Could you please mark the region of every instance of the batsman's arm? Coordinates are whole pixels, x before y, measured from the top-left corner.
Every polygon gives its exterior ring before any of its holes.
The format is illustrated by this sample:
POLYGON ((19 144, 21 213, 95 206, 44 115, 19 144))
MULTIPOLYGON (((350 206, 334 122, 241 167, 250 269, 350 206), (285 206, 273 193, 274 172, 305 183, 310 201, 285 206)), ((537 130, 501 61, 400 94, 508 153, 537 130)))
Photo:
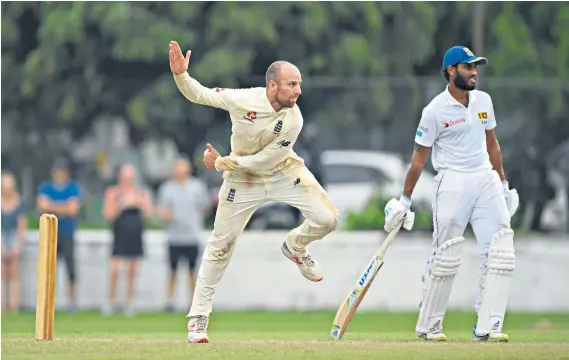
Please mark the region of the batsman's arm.
POLYGON ((404 186, 403 195, 410 198, 423 170, 425 164, 429 156, 431 147, 433 146, 440 132, 440 128, 438 124, 436 110, 430 106, 427 106, 423 111, 415 136, 415 140, 414 151, 411 164, 405 179, 404 186))
POLYGON ((506 182, 506 180, 503 168, 503 164, 500 147, 495 131, 497 124, 495 113, 492 100, 489 94, 485 94, 490 105, 488 111, 487 115, 487 119, 485 128, 486 132, 486 143, 487 151, 489 156, 489 160, 494 170, 498 173, 500 178, 502 182, 506 182))
POLYGON ((502 182, 506 181, 506 180, 503 168, 503 163, 502 159, 500 146, 497 138, 494 129, 490 130, 486 130, 486 144, 490 162, 494 170, 498 173, 500 178, 502 182))
POLYGON ((423 170, 425 164, 429 156, 430 152, 430 147, 423 146, 415 142, 415 146, 413 155, 411 165, 407 173, 405 178, 403 195, 409 198, 411 198, 414 189, 420 177, 423 170))
POLYGON ((240 89, 207 88, 189 75, 187 71, 179 75, 173 75, 176 85, 185 98, 191 102, 196 104, 219 108, 229 112, 235 102, 233 98, 236 96, 240 89))

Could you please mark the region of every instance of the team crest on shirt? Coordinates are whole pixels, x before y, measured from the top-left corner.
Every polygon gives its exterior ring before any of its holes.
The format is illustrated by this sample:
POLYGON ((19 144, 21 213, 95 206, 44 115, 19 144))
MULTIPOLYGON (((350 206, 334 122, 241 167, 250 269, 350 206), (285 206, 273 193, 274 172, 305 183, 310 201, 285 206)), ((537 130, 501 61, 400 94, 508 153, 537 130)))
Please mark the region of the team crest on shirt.
POLYGON ((482 124, 487 124, 488 122, 488 116, 487 112, 480 112, 479 111, 478 116, 482 124))
POLYGON ((283 125, 283 121, 279 119, 275 126, 273 130, 273 133, 276 134, 280 133, 282 130, 283 125))
POLYGON ((258 113, 250 111, 252 112, 247 112, 246 116, 243 116, 243 119, 250 121, 252 124, 257 117, 257 114, 258 113))

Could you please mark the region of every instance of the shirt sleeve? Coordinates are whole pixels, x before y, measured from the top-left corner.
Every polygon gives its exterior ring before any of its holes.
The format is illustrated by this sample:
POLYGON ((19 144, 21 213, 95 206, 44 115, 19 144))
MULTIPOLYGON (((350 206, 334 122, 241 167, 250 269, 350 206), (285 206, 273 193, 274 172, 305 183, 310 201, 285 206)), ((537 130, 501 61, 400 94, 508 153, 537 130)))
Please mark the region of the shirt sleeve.
POLYGON ((419 125, 416 132, 415 141, 418 144, 425 147, 432 147, 439 134, 439 128, 436 120, 436 116, 431 108, 427 108, 423 110, 423 111, 419 125))
POLYGON ((37 195, 40 196, 44 196, 49 197, 49 192, 48 187, 50 186, 46 183, 42 183, 38 188, 38 192, 37 195))
POLYGON ((192 103, 218 108, 228 111, 234 108, 236 103, 238 103, 236 97, 244 90, 242 89, 208 88, 199 83, 196 79, 193 78, 186 72, 179 75, 174 75, 174 79, 177 86, 181 93, 192 103))
POLYGON ((69 198, 71 199, 75 199, 80 200, 81 194, 81 190, 79 184, 75 183, 74 182, 70 188, 69 198))
POLYGON ((269 143, 260 151, 251 155, 235 157, 229 157, 217 158, 215 166, 218 171, 227 170, 246 170, 255 171, 270 170, 290 156, 293 147, 301 130, 301 126, 296 123, 292 123, 288 129, 284 129, 278 136, 269 143))
POLYGON ((488 120, 486 124, 486 130, 490 130, 494 129, 497 125, 492 100, 489 94, 488 97, 489 107, 488 116, 488 120))

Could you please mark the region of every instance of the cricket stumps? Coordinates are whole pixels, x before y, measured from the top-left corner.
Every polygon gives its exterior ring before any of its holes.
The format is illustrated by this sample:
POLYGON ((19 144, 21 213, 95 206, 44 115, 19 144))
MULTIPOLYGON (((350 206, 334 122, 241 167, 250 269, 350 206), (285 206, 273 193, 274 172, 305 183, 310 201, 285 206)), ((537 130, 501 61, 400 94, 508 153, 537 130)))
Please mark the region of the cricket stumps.
POLYGON ((55 310, 55 289, 57 260, 58 220, 55 215, 47 214, 40 215, 39 230, 38 255, 37 289, 36 310, 36 323, 35 336, 36 340, 53 340, 54 332, 55 310))

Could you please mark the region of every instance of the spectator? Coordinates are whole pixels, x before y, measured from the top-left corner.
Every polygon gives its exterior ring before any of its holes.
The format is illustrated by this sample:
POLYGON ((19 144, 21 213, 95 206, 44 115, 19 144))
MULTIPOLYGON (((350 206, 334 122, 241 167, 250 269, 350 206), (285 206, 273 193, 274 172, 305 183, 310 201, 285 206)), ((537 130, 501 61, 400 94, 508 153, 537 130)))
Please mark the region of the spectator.
POLYGON ((74 181, 70 179, 69 171, 65 162, 59 161, 52 168, 52 181, 41 184, 39 188, 36 206, 41 213, 49 213, 57 216, 58 220, 58 233, 57 252, 58 260, 62 255, 66 265, 68 278, 69 282, 68 287, 68 311, 75 311, 76 307, 76 275, 74 253, 74 245, 75 241, 74 237, 77 225, 77 220, 80 208, 80 189, 78 184, 74 181))
POLYGON ((209 209, 209 200, 207 188, 203 182, 196 178, 191 177, 191 165, 188 159, 180 158, 174 163, 173 178, 162 185, 159 192, 157 216, 168 223, 168 234, 170 274, 166 311, 173 311, 173 302, 178 264, 181 259, 185 258, 188 262, 189 289, 190 299, 193 295, 196 283, 196 265, 198 261, 198 256, 202 250, 200 246, 205 214, 209 209))
POLYGON ((137 260, 143 256, 143 234, 145 227, 145 219, 151 215, 152 205, 149 192, 136 184, 136 168, 132 165, 128 164, 121 166, 117 185, 108 188, 105 195, 103 210, 103 216, 111 225, 113 234, 112 257, 111 261, 110 278, 109 304, 103 308, 103 314, 110 314, 116 310, 116 301, 117 283, 122 259, 127 262, 128 272, 125 315, 134 315, 133 301, 137 264, 137 260))
POLYGON ((1 180, 1 230, 2 252, 2 312, 17 312, 19 309, 19 266, 20 253, 24 243, 27 224, 25 208, 17 189, 16 181, 14 177, 10 172, 2 173, 1 180), (9 297, 5 295, 8 293, 4 290, 8 290, 9 297))

